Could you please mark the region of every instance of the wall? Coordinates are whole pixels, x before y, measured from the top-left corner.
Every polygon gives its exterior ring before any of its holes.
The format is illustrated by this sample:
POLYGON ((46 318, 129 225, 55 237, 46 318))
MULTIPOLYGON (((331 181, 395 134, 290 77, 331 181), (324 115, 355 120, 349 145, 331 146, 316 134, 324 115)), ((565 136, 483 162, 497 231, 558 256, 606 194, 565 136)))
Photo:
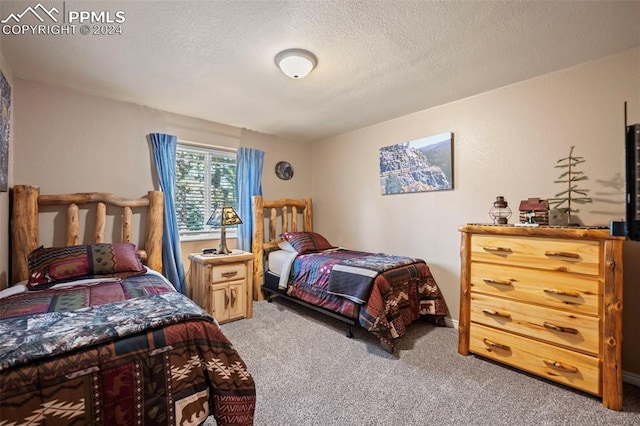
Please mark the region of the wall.
MULTIPOLYGON (((156 110, 138 105, 102 98, 44 84, 16 79, 15 90, 15 118, 14 183, 39 186, 42 193, 63 193, 101 191, 129 197, 140 197, 152 189, 159 189, 155 176, 155 169, 148 139, 148 133, 159 132, 174 134, 182 139, 227 146, 238 146, 240 129, 156 110)), ((40 223, 40 243, 45 245, 62 244, 63 233, 53 235, 51 215, 42 215, 40 223)), ((134 236, 134 241, 141 242, 138 236, 134 236)))
MULTIPOLYGON (((266 196, 277 196, 295 187, 295 193, 308 195, 310 191, 310 146, 299 146, 292 142, 222 124, 169 113, 138 105, 85 94, 54 86, 16 78, 14 88, 15 110, 14 183, 39 186, 42 193, 65 193, 98 191, 133 197, 144 195, 148 190, 159 188, 155 178, 155 168, 147 136, 152 131, 173 134, 181 140, 228 147, 248 146, 269 151, 265 159, 264 184, 266 196), (281 155, 301 164, 293 180, 284 182, 274 177, 272 162, 281 155)), ((51 214, 42 215, 40 223, 41 243, 45 245, 63 244, 63 233, 53 234, 51 222, 64 220, 51 214)), ((186 272, 188 254, 204 247, 216 247, 220 242, 210 240, 185 243, 182 249, 186 272)), ((229 239, 229 248, 236 248, 236 239, 229 239)), ((6 254, 0 258, 4 261, 8 258, 6 254)), ((139 236, 134 236, 137 242, 141 242, 139 236)))
POLYGON ((241 138, 241 146, 249 147, 263 150, 265 152, 263 169, 262 188, 265 199, 271 200, 281 198, 302 198, 311 196, 312 161, 310 144, 300 143, 244 129, 241 138), (294 174, 291 180, 280 180, 275 174, 275 165, 280 161, 288 161, 294 169, 294 174))
MULTIPOLYGON (((580 186, 589 187, 594 203, 583 206, 579 215, 585 224, 598 225, 624 217, 624 145, 623 102, 629 101, 629 123, 640 122, 640 50, 636 48, 615 55, 406 116, 313 144, 312 157, 315 166, 312 179, 314 203, 315 228, 335 244, 372 251, 383 251, 426 259, 444 294, 452 319, 458 320, 460 267, 458 226, 471 222, 489 222, 488 212, 496 196, 503 194, 516 214, 519 201, 529 197, 550 198, 565 188, 553 183, 561 172, 553 167, 557 160, 568 155, 570 146, 575 145, 575 155, 583 156, 587 162, 580 167, 590 179, 580 186), (454 190, 382 196, 379 187, 379 148, 385 146, 448 131, 454 132, 454 190)), ((640 290, 636 284, 640 269, 633 261, 640 253, 639 243, 629 243, 625 249, 626 258, 624 369, 640 375, 640 330, 633 326, 640 322, 640 310, 634 309, 640 298, 640 290)))
MULTIPOLYGON (((0 239, 0 290, 4 289, 8 285, 9 279, 9 241, 8 237, 9 233, 9 192, 0 192, 0 235, 2 236, 0 239)), ((1 36, 0 38, 0 69, 7 80, 12 90, 11 102, 12 106, 11 118, 12 122, 15 114, 15 108, 13 108, 14 100, 13 102, 14 87, 12 71, 4 59, 1 48, 1 36)), ((13 180, 13 136, 14 132, 13 123, 11 123, 9 146, 8 177, 9 188, 12 184, 13 180)))

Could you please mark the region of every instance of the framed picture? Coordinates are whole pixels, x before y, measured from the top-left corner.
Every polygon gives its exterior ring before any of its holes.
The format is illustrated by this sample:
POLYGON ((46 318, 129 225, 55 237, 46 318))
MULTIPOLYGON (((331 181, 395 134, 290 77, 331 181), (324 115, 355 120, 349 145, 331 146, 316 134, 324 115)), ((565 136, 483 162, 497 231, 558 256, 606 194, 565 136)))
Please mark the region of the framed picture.
POLYGON ((8 82, 0 69, 0 192, 8 192, 8 169, 9 143, 11 116, 11 89, 8 82))
POLYGON ((448 190, 453 189, 453 132, 447 132, 381 148, 379 157, 380 165, 380 187, 382 195, 405 193, 448 190))

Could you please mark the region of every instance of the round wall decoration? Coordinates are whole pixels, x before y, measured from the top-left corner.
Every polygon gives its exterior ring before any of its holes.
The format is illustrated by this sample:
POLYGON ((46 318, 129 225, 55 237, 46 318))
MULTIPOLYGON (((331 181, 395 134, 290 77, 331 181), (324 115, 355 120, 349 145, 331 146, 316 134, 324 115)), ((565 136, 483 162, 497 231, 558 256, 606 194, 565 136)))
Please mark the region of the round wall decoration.
POLYGON ((275 169, 275 173, 277 177, 283 180, 288 180, 292 178, 294 174, 294 172, 293 168, 289 162, 283 161, 281 161, 276 164, 275 169))

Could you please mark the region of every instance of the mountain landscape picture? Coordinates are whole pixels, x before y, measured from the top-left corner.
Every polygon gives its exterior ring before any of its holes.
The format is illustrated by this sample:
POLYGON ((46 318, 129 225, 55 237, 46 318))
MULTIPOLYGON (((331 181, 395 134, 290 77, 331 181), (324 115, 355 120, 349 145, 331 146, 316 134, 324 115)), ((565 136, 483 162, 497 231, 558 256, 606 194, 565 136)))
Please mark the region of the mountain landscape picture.
POLYGON ((11 88, 7 80, 0 69, 0 192, 8 192, 8 167, 9 145, 11 118, 11 88))
POLYGON ((392 194, 447 190, 453 189, 453 133, 449 132, 380 148, 380 186, 382 195, 392 194))

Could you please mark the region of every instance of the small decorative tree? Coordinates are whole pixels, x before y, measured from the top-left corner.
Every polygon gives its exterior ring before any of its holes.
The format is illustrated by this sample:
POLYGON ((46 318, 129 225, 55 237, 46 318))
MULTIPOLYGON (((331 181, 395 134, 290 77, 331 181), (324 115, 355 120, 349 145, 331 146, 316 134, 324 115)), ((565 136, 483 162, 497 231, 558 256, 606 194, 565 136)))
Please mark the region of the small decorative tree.
POLYGON ((584 204, 591 203, 592 199, 586 195, 590 191, 586 189, 579 189, 576 182, 589 179, 582 171, 575 170, 576 166, 585 162, 584 157, 572 156, 575 146, 571 146, 569 156, 558 160, 555 168, 567 169, 558 178, 554 183, 567 183, 567 189, 555 195, 555 197, 548 200, 551 205, 560 212, 567 215, 568 225, 573 225, 571 213, 577 213, 580 211, 574 208, 575 204, 584 204))

